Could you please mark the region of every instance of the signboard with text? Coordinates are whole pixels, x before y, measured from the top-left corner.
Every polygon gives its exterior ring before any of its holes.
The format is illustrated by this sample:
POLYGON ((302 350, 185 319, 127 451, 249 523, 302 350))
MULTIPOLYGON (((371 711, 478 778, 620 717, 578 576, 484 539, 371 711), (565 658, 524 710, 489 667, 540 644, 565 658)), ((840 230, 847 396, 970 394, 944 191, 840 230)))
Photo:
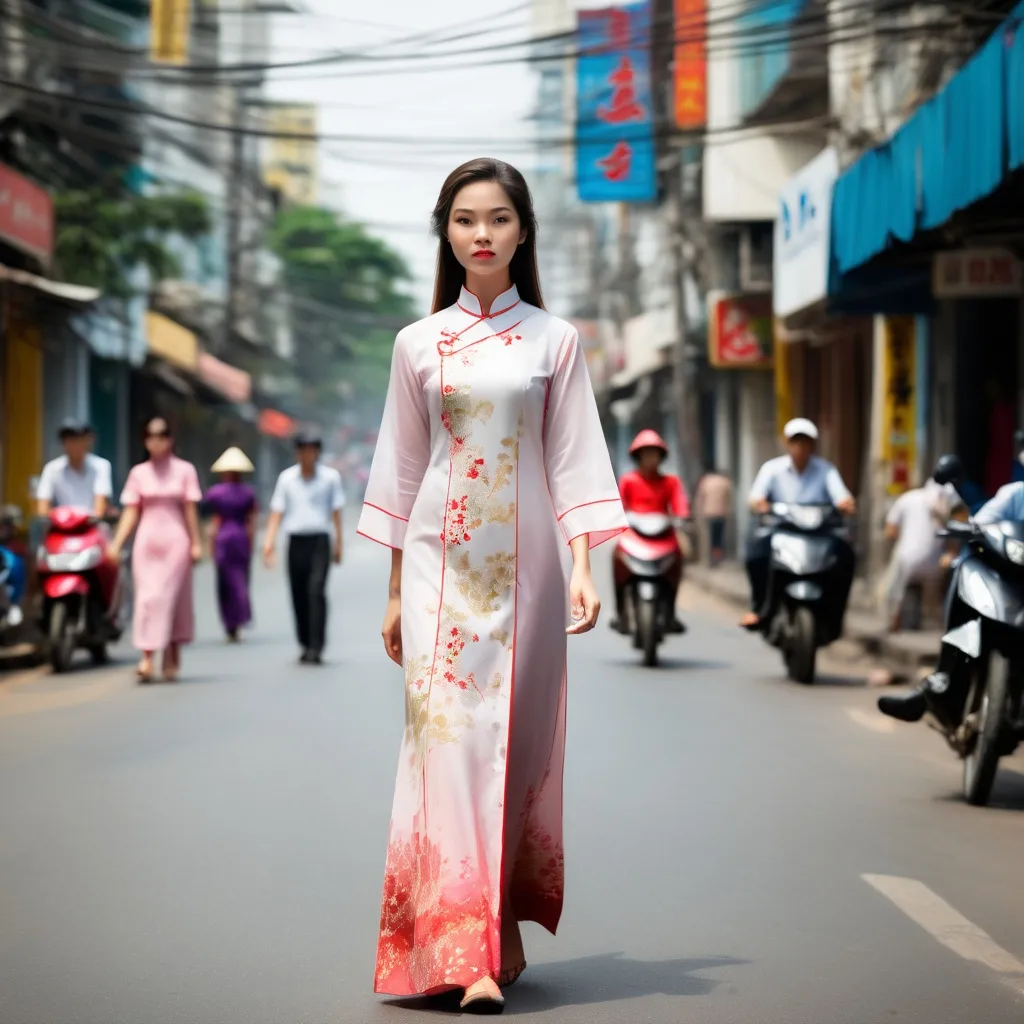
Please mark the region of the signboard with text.
POLYGON ((936 253, 933 264, 933 291, 936 298, 978 298, 1017 297, 1024 294, 1024 265, 1010 252, 1000 249, 969 249, 936 253))
POLYGON ((676 126, 682 129, 695 129, 705 127, 707 118, 707 0, 674 0, 674 22, 675 38, 674 61, 674 109, 676 126))
POLYGON ((770 295, 734 295, 711 291, 708 296, 708 359, 712 366, 725 369, 771 369, 773 365, 774 347, 774 322, 770 295))
POLYGON ((15 248, 34 257, 44 264, 48 264, 52 256, 54 232, 53 202, 46 191, 5 165, 0 164, 0 239, 15 248))
POLYGON ((654 131, 650 75, 650 8, 647 2, 619 7, 578 12, 577 107, 577 184, 581 201, 652 203, 657 195, 654 131))
POLYGON ((886 483, 888 495, 899 496, 910 487, 912 474, 916 461, 916 339, 914 317, 903 316, 885 318, 884 379, 885 396, 883 410, 882 459, 886 466, 886 483))

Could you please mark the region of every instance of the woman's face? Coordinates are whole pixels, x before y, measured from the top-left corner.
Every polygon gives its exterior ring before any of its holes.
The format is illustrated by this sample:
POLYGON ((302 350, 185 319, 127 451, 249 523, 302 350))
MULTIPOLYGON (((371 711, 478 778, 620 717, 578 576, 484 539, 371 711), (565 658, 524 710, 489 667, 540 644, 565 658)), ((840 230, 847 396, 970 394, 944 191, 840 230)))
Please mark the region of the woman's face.
POLYGON ((168 454, 171 448, 172 440, 169 424, 163 418, 154 418, 147 424, 145 439, 145 446, 148 453, 155 458, 159 458, 168 454))
POLYGON ((447 231, 449 242, 458 261, 470 275, 487 276, 505 273, 518 247, 527 237, 511 200, 499 183, 492 181, 481 181, 465 186, 455 196, 449 216, 447 231))

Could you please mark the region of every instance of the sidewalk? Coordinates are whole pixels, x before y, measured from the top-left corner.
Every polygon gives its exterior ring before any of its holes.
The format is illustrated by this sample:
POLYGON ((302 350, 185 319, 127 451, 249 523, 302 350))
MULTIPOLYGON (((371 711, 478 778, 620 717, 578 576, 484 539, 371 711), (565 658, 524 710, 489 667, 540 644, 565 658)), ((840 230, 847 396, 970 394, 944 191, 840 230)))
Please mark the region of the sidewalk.
MULTIPOLYGON (((863 581, 857 580, 854 585, 845 621, 845 637, 862 647, 864 653, 876 658, 896 676, 917 676, 923 668, 934 666, 940 645, 940 632, 927 631, 890 634, 882 617, 869 610, 867 593, 863 581)), ((749 588, 743 568, 734 563, 726 563, 715 569, 690 563, 686 568, 686 579, 698 587, 741 608, 747 608, 749 601, 749 588)))

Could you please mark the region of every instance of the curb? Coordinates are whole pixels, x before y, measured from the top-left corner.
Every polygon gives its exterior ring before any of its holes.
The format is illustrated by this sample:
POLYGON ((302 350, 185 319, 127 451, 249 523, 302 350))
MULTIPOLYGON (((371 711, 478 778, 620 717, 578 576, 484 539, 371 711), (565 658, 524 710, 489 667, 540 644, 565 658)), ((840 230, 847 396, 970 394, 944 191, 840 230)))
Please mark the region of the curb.
MULTIPOLYGON (((863 622, 858 626, 857 621, 863 614, 854 612, 847 616, 846 628, 842 639, 858 645, 864 653, 877 659, 897 677, 918 676, 922 669, 935 667, 938 653, 938 643, 930 644, 927 634, 918 634, 919 640, 910 643, 886 633, 869 628, 863 622)), ((701 589, 740 608, 747 608, 748 595, 745 581, 736 579, 734 574, 692 565, 686 568, 685 579, 701 589)))

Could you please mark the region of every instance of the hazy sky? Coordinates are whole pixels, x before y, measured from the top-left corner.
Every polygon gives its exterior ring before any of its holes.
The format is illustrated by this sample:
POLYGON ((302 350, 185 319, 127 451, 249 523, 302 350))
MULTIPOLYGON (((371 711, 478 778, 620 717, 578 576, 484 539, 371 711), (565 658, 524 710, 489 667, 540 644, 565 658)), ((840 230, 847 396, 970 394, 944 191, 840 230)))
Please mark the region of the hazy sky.
MULTIPOLYGON (((417 65, 412 61, 347 64, 275 72, 267 88, 273 99, 318 103, 320 131, 325 134, 397 139, 401 142, 324 141, 320 146, 321 201, 369 224, 406 257, 416 277, 414 291, 426 311, 432 279, 435 243, 428 234, 428 219, 444 176, 463 160, 482 155, 501 157, 528 170, 533 161, 529 115, 535 103, 535 76, 527 64, 518 63, 479 67, 491 57, 470 52, 462 56, 440 57, 417 65), (426 66, 446 65, 443 71, 425 71, 426 66)), ((403 54, 467 50, 530 37, 529 6, 512 0, 376 0, 362 4, 349 0, 305 0, 310 14, 274 17, 274 62, 294 60, 340 50, 403 54), (459 40, 403 43, 403 38, 430 31, 444 37, 490 30, 488 34, 459 40)), ((517 49, 502 57, 524 53, 517 49)))

